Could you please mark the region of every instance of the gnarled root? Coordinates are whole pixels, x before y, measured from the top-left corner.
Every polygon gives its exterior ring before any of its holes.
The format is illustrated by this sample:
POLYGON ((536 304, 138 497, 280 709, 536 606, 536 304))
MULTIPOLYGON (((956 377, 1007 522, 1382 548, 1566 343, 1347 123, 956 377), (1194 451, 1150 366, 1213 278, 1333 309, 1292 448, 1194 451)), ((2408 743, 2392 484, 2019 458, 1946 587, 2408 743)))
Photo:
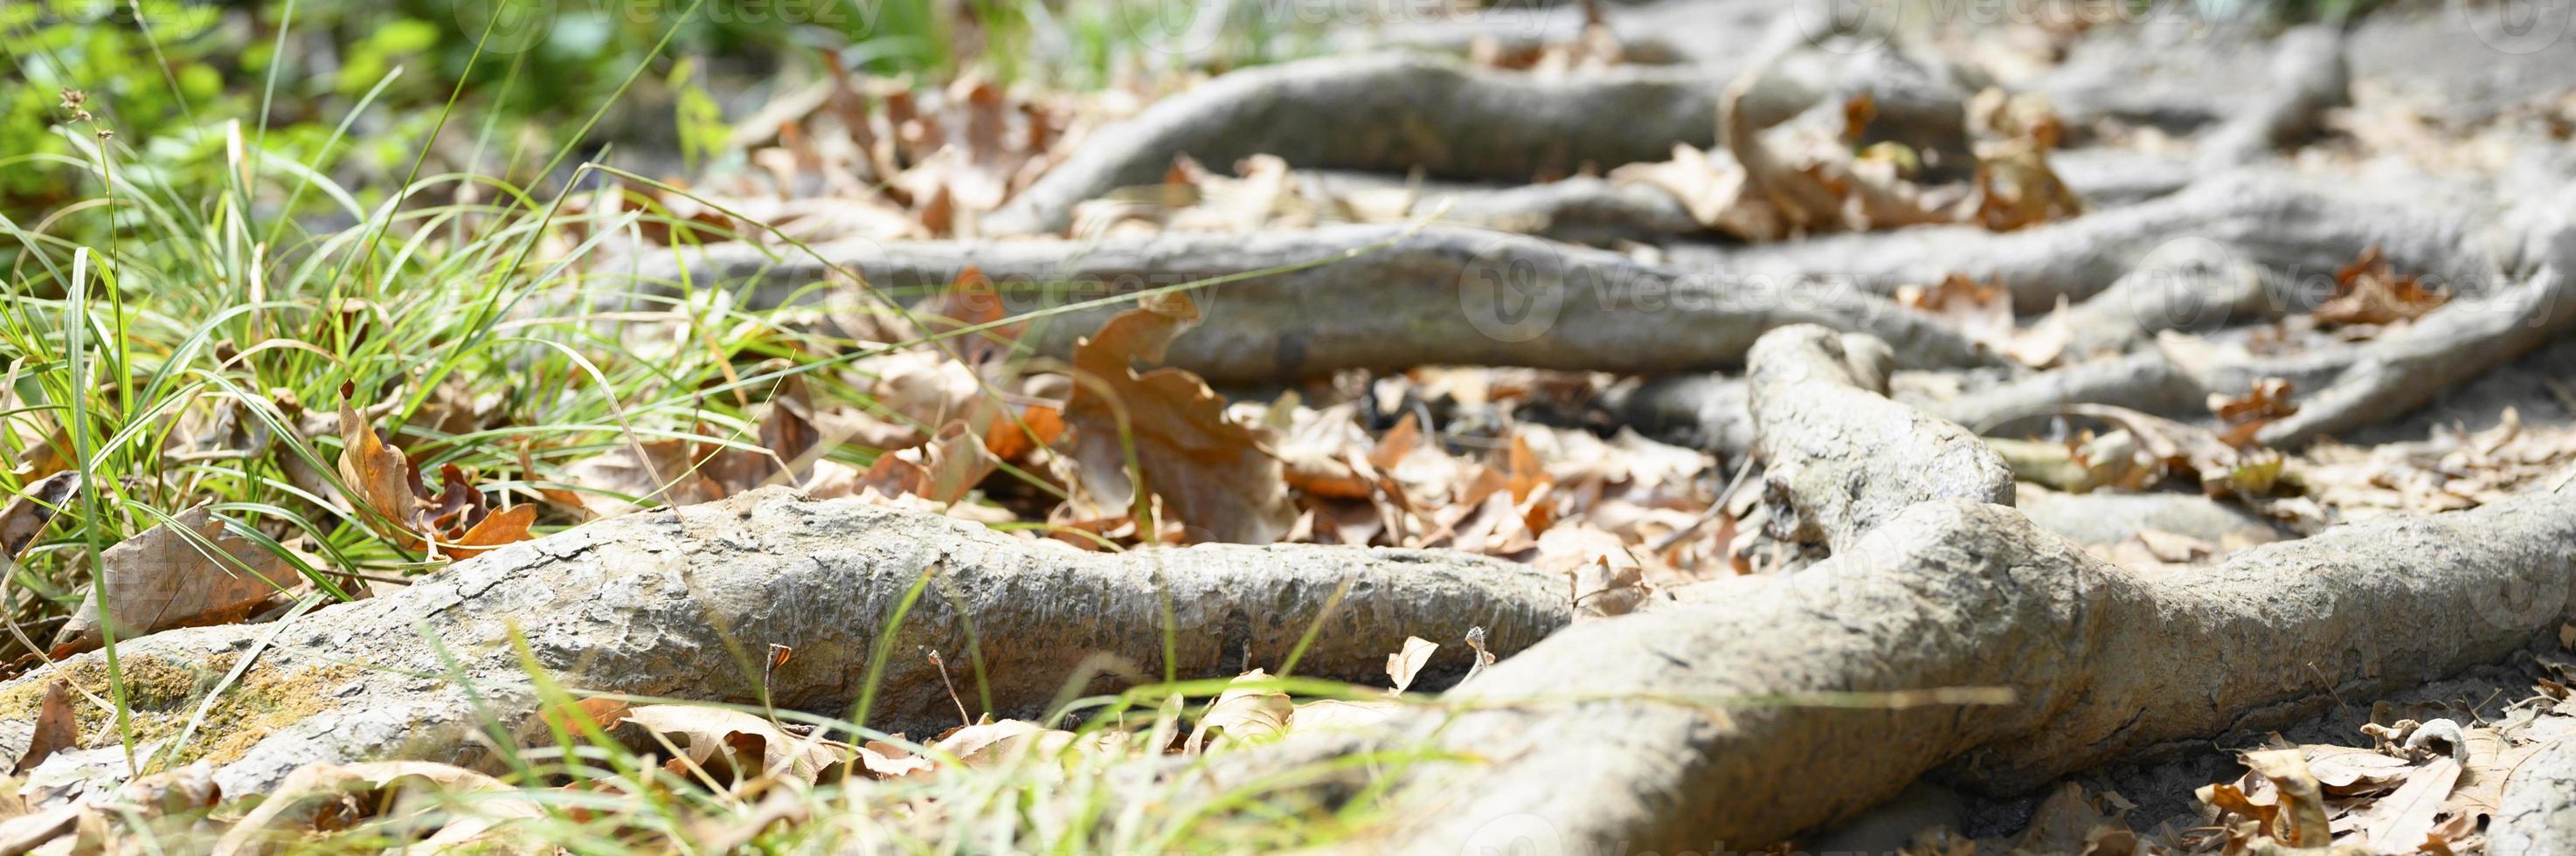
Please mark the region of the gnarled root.
POLYGON ((1276 155, 1297 167, 1396 171, 1420 168, 1436 178, 1518 180, 1665 158, 1676 141, 1705 146, 1713 138, 1717 79, 1697 66, 1633 66, 1562 78, 1480 68, 1437 56, 1395 52, 1371 58, 1331 57, 1238 71, 1154 104, 1133 119, 1102 129, 984 224, 992 233, 1057 233, 1069 226, 1074 205, 1119 187, 1155 183, 1181 154, 1218 165, 1256 154, 1276 155))
MULTIPOLYGON (((488 760, 472 736, 495 717, 504 728, 532 710, 530 685, 512 637, 555 679, 574 689, 750 703, 773 703, 846 715, 875 678, 870 726, 931 731, 988 698, 996 715, 1036 715, 1066 691, 1096 692, 1162 676, 1169 610, 1174 673, 1205 678, 1281 661, 1314 629, 1298 672, 1349 680, 1381 679, 1385 657, 1410 635, 1453 640, 1482 625, 1493 650, 1525 648, 1571 618, 1561 579, 1520 566, 1453 553, 1309 546, 1202 546, 1102 555, 1009 538, 974 524, 845 500, 809 501, 785 489, 765 489, 723 501, 607 520, 469 559, 393 594, 324 609, 286 624, 212 627, 166 632, 119 645, 125 675, 180 675, 168 697, 139 697, 148 730, 167 715, 163 737, 194 710, 197 675, 222 675, 241 655, 260 658, 216 710, 241 733, 197 735, 231 745, 217 780, 229 794, 259 793, 302 764, 421 757, 472 763, 488 760), (274 706, 284 719, 228 715, 224 705, 274 706), (952 702, 948 683, 924 652, 942 654, 963 702, 952 702), (773 672, 763 665, 772 644, 794 650, 773 672), (896 625, 907 594, 926 584, 896 625)), ((106 693, 94 653, 16 679, 13 688, 67 678, 106 693)), ((1454 676, 1467 666, 1464 656, 1433 668, 1454 676)))
POLYGON ((1797 325, 1766 333, 1754 348, 1750 366, 1750 404, 1775 535, 1794 541, 1829 543, 1838 552, 1852 547, 1866 531, 1914 504, 1938 498, 1960 498, 2009 506, 2014 502, 2013 476, 2002 459, 1971 432, 1885 398, 1884 346, 1860 336, 1848 336, 1810 325, 1797 325))
MULTIPOLYGON (((1218 382, 1270 382, 1352 368, 1399 369, 1428 364, 1469 364, 1631 372, 1668 372, 1736 366, 1763 330, 1805 322, 1872 335, 1890 343, 1901 365, 1915 367, 1995 366, 2001 359, 1938 319, 1860 290, 1824 288, 1766 277, 1703 276, 1617 254, 1504 233, 1442 227, 1340 226, 1253 235, 1168 234, 1094 242, 855 243, 825 247, 820 252, 878 287, 919 294, 943 288, 971 264, 1002 288, 1006 310, 1018 314, 1145 289, 1230 277, 1193 295, 1206 307, 1206 321, 1172 345, 1166 360, 1218 382)), ((811 259, 775 262, 748 247, 708 250, 691 270, 729 280, 764 274, 754 303, 774 304, 827 272, 811 259)), ((1124 306, 1110 302, 1051 317, 1022 337, 1041 354, 1068 355, 1076 337, 1088 334, 1124 306)))
POLYGON ((2576 492, 2530 495, 2464 513, 2382 520, 2242 552, 2217 568, 2145 575, 2107 566, 2003 507, 1947 499, 1915 505, 1823 563, 1795 574, 1726 579, 1681 590, 1683 602, 1635 615, 1573 626, 1452 693, 1470 712, 1417 723, 1415 735, 1492 762, 1420 771, 1405 789, 1401 843, 1420 851, 1530 836, 1545 849, 1707 850, 1710 844, 1755 848, 1887 798, 1924 773, 1973 789, 2013 794, 2098 763, 2144 757, 2186 742, 2285 724, 2348 695, 2401 688, 2501 657, 2559 621, 2576 586, 2576 492), (1940 702, 1981 686, 2009 689, 2009 703, 1966 707, 1940 702))
POLYGON ((2488 852, 2500 854, 2576 853, 2576 740, 2562 736, 2520 763, 2507 780, 2500 805, 2490 826, 2488 852))

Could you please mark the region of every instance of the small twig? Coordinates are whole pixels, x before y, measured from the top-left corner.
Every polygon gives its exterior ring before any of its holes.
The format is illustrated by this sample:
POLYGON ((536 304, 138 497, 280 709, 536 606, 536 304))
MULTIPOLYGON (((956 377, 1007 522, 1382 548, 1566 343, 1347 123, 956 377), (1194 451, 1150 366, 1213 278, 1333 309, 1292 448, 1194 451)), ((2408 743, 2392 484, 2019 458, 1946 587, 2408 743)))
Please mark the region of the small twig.
POLYGON ((927 650, 927 657, 937 670, 961 719, 961 725, 971 726, 975 723, 964 706, 958 693, 945 668, 943 658, 936 650, 927 650))

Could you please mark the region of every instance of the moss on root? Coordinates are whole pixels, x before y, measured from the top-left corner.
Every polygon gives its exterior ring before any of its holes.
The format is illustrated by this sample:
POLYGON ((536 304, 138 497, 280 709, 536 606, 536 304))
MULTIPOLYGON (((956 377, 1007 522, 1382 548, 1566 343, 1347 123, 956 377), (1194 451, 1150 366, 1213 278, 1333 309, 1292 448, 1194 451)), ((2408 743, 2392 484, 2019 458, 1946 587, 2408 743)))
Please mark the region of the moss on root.
MULTIPOLYGON (((269 733, 328 707, 328 693, 359 673, 350 663, 280 668, 255 668, 226 689, 200 720, 189 742, 172 761, 179 764, 201 759, 220 764, 236 759, 269 733)), ((195 663, 146 656, 126 658, 119 663, 137 743, 173 738, 185 729, 201 703, 238 661, 236 655, 226 652, 195 663)), ((113 711, 83 699, 75 699, 74 708, 85 748, 110 745, 120 741, 113 711)), ((31 681, 0 691, 0 720, 34 719, 50 681, 31 681)), ((89 658, 62 668, 55 676, 94 698, 112 698, 103 659, 89 658)))

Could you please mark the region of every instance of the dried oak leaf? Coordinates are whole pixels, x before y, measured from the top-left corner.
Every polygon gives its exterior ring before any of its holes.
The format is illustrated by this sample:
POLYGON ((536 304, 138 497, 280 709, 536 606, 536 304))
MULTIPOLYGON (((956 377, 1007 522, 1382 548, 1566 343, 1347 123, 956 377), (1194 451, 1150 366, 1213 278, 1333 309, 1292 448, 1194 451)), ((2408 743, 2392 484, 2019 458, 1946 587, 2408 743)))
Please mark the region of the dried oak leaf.
POLYGON ((473 811, 456 813, 434 835, 418 843, 431 852, 463 844, 505 820, 540 817, 546 812, 532 800, 505 794, 510 788, 488 775, 441 763, 418 761, 382 761, 342 765, 311 763, 289 774, 259 805, 216 840, 213 851, 217 855, 282 852, 303 841, 309 832, 342 830, 387 810, 430 816, 450 797, 403 798, 420 793, 483 794, 472 799, 473 811))
POLYGON ((0 557, 14 557, 24 550, 76 496, 80 477, 77 471, 65 470, 46 477, 28 486, 0 512, 0 557))
POLYGON ((81 735, 78 721, 72 706, 67 685, 60 680, 49 685, 40 704, 29 743, 11 769, 10 776, 23 776, 57 751, 78 747, 81 735))
POLYGON ((2353 813, 2350 817, 2356 829, 2366 835, 2374 853, 2413 854, 2426 839, 2463 772, 2462 764, 2450 758, 2434 758, 2424 765, 2412 768, 2402 785, 2393 793, 2378 798, 2366 809, 2353 813))
POLYGON ((1388 655, 1386 671, 1393 683, 1392 694, 1400 694, 1409 688, 1415 677, 1440 646, 1436 643, 1416 637, 1409 636, 1403 644, 1402 651, 1388 655))
POLYGON ((501 511, 488 514, 469 528, 451 544, 442 544, 442 553, 459 560, 479 555, 491 548, 533 538, 530 528, 535 519, 535 505, 522 504, 501 511))
POLYGON ((718 783, 782 777, 809 784, 816 782, 825 770, 848 759, 847 748, 827 739, 791 735, 767 719, 732 709, 692 705, 640 705, 628 708, 617 722, 633 724, 650 732, 657 743, 674 752, 678 771, 699 771, 718 783))
POLYGON ((407 534, 417 532, 422 528, 421 491, 416 490, 420 477, 402 450, 382 441, 365 418, 344 394, 340 410, 338 427, 344 448, 337 467, 343 483, 356 494, 358 500, 407 534))
MULTIPOLYGON (((177 628, 240 621, 275 592, 295 583, 299 576, 287 560, 259 543, 227 533, 225 524, 202 505, 182 511, 166 522, 108 548, 101 557, 103 587, 121 639, 177 628)), ((56 657, 94 649, 104 642, 94 597, 64 626, 52 652, 56 657)))
MULTIPOLYGON (((1214 738, 1232 741, 1256 741, 1269 739, 1284 733, 1296 708, 1287 694, 1265 686, 1241 686, 1224 690, 1201 718, 1186 744, 1190 752, 1203 752, 1214 738)), ((1237 676, 1232 684, 1260 684, 1270 679, 1265 670, 1255 669, 1237 676)))
POLYGON ((1131 439, 1135 455, 1133 472, 1174 517, 1186 525, 1188 540, 1260 544, 1276 542, 1296 520, 1280 461, 1271 453, 1269 431, 1227 419, 1224 400, 1194 373, 1167 367, 1139 373, 1131 366, 1138 361, 1159 362, 1170 342, 1198 320, 1198 310, 1187 297, 1173 292, 1110 319, 1095 335, 1078 340, 1073 360, 1078 377, 1065 416, 1074 433, 1073 457, 1079 465, 1082 484, 1094 499, 1107 508, 1129 507, 1136 495, 1126 450, 1131 439))
MULTIPOLYGON (((1084 734, 1044 727, 1028 721, 1012 719, 993 721, 987 718, 973 724, 949 730, 930 746, 960 765, 971 768, 986 768, 1037 756, 1051 756, 1069 752, 1092 752, 1115 751, 1124 746, 1125 735, 1115 732, 1084 734)), ((870 747, 882 754, 900 748, 871 742, 870 747)), ((901 759, 889 757, 895 769, 908 772, 911 765, 902 764, 901 759)))
POLYGON ((2288 846, 2319 848, 2327 846, 2331 839, 2328 817, 2320 784, 2307 769, 2303 755, 2296 748, 2245 753, 2242 762, 2255 774, 2270 780, 2281 801, 2271 829, 2274 837, 2288 846))
POLYGON ((2399 275, 2374 244, 2365 250, 2355 261, 2339 269, 2335 277, 2336 289, 2334 296, 2319 304, 2312 312, 2314 319, 2322 326, 2384 325, 2418 318, 2445 304, 2450 297, 2446 292, 2425 288, 2415 275, 2399 275))
POLYGON ((982 365, 1009 353, 1027 326, 1026 322, 1005 323, 1011 317, 997 285, 976 266, 967 265, 942 293, 923 305, 917 315, 927 321, 930 334, 953 334, 959 337, 955 353, 968 366, 982 365), (954 332, 969 329, 976 332, 959 334, 954 332))
POLYGON ((2220 436, 2231 447, 2242 449, 2254 444, 2256 436, 2265 426, 2296 413, 2300 407, 2289 399, 2294 387, 2288 380, 2280 378, 2264 378, 2255 382, 2244 396, 2234 396, 2212 393, 2206 401, 2209 410, 2230 427, 2220 436))

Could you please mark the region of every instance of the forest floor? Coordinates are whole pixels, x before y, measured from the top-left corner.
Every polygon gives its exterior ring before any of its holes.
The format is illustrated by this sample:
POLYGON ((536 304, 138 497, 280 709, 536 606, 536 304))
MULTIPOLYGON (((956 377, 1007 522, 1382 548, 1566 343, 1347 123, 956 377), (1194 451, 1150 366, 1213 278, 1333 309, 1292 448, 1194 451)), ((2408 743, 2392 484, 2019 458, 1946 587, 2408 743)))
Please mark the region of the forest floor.
POLYGON ((25 563, 10 592, 0 747, 21 784, 0 808, 0 851, 374 849, 413 842, 529 851, 1527 849, 1533 852, 2543 853, 2576 840, 2576 147, 2576 40, 2500 23, 2489 5, 2388 7, 2351 21, 2254 25, 2171 10, 2022 20, 1809 15, 1832 4, 1674 1, 1493 10, 1348 28, 1315 58, 1076 93, 966 78, 933 90, 842 74, 778 88, 734 123, 722 167, 684 178, 594 163, 554 200, 441 181, 312 242, 315 264, 267 267, 268 242, 202 237, 217 286, 195 302, 161 280, 12 225, 37 269, 1 331, 43 375, 11 391, 18 500, 0 512, 0 541, 25 563))

